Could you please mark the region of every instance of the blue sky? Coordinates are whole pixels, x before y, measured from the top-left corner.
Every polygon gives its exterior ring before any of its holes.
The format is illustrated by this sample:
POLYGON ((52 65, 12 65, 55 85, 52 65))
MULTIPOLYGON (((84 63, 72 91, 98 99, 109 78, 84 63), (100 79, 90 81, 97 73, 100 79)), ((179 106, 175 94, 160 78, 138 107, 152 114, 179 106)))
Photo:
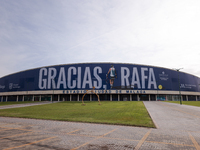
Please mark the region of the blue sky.
POLYGON ((190 73, 200 77, 200 11, 200 0, 105 0, 13 0, 0 0, 0 71, 0 77, 16 72, 39 67, 53 65, 73 63, 92 62, 115 62, 141 64, 170 68, 183 68, 182 72, 190 73))

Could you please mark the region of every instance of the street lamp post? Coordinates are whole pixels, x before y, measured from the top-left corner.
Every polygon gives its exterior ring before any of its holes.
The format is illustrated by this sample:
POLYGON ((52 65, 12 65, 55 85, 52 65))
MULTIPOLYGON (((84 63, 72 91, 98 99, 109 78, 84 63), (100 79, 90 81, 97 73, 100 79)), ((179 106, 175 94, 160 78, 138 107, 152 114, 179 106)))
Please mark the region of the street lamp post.
POLYGON ((179 73, 181 69, 184 69, 182 68, 178 68, 180 69, 175 69, 178 73, 179 86, 179 95, 180 101, 180 105, 182 105, 181 95, 180 84, 180 77, 179 73))
MULTIPOLYGON (((54 85, 52 86, 53 88, 53 93, 52 98, 52 102, 53 104, 54 96, 54 85)), ((53 82, 55 82, 55 79, 53 79, 53 82)))
POLYGON ((53 104, 54 96, 54 87, 53 90, 52 102, 53 104))
MULTIPOLYGON (((197 100, 200 101, 200 97, 199 95, 197 100)), ((199 85, 199 90, 200 88, 200 83, 199 85)))

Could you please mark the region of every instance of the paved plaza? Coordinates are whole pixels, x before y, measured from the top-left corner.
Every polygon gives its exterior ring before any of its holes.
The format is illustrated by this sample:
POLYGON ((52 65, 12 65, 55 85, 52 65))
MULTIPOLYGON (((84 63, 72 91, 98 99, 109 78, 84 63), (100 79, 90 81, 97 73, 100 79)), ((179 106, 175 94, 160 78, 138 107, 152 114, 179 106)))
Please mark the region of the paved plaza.
POLYGON ((31 149, 38 150, 103 150, 153 150, 157 149, 162 150, 200 150, 200 108, 198 107, 162 102, 144 102, 145 105, 157 128, 149 128, 126 126, 83 123, 68 122, 30 119, 16 118, 0 117, 0 149, 3 150, 12 150, 10 149, 23 150, 31 149))

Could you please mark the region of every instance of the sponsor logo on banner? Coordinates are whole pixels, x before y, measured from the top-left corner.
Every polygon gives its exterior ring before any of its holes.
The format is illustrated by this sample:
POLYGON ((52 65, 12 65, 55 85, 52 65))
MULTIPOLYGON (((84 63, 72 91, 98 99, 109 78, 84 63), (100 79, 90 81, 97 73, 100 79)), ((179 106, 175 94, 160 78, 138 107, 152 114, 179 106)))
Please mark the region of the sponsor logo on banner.
POLYGON ((10 91, 12 89, 19 89, 20 88, 19 84, 9 83, 9 87, 10 91))
POLYGON ((185 89, 190 89, 194 87, 195 89, 196 87, 196 85, 188 84, 180 84, 180 88, 185 89))
POLYGON ((159 85, 158 87, 160 90, 163 89, 162 85, 159 85))
POLYGON ((167 75, 164 71, 160 74, 159 75, 160 80, 168 81, 167 80, 169 79, 168 74, 167 75))
POLYGON ((0 89, 5 89, 5 85, 0 85, 0 89))

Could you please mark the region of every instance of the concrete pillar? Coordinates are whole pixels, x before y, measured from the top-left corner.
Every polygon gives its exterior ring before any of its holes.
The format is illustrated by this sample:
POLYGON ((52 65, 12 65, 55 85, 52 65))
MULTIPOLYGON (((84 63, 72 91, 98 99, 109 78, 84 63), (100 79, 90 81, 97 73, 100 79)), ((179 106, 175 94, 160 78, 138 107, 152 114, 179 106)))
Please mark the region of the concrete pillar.
POLYGON ((118 101, 120 101, 120 95, 118 93, 118 101))
POLYGON ((60 101, 60 95, 58 93, 58 101, 60 101))
POLYGON ((157 97, 159 95, 156 95, 156 102, 158 100, 157 97))
POLYGON ((24 96, 23 94, 22 100, 24 103, 24 96))
POLYGON ((140 101, 140 98, 138 93, 137 96, 137 101, 140 101))
POLYGON ((110 94, 110 101, 112 101, 112 94, 110 94))
POLYGON ((90 101, 92 101, 92 94, 90 94, 90 101))
POLYGON ((8 96, 6 96, 6 103, 8 99, 8 96))
POLYGON ((77 101, 79 101, 80 97, 79 93, 77 96, 77 101))
POLYGON ((196 97, 196 102, 197 100, 197 95, 196 97))
POLYGON ((150 94, 149 95, 149 101, 151 101, 150 94))
POLYGON ((53 101, 53 96, 51 94, 51 101, 53 101))
POLYGON ((41 94, 39 97, 39 101, 41 101, 41 94))
POLYGON ((132 94, 130 94, 130 101, 132 101, 132 94))
POLYGON ((32 101, 34 101, 34 96, 33 94, 32 101))
POLYGON ((17 94, 17 98, 16 100, 18 103, 19 96, 17 94))
POLYGON ((70 93, 70 101, 72 101, 72 95, 70 93))
POLYGON ((188 102, 188 95, 186 95, 186 99, 188 102))
POLYGON ((3 102, 3 95, 1 98, 1 102, 3 102))

